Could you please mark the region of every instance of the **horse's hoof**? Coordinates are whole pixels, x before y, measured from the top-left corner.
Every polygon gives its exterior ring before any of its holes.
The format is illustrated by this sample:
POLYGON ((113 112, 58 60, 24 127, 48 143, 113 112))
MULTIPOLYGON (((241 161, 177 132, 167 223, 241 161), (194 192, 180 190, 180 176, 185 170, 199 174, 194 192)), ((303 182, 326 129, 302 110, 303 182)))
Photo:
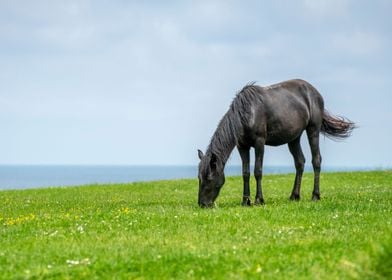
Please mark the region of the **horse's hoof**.
POLYGON ((319 201, 320 199, 320 194, 313 194, 312 197, 312 201, 319 201))
POLYGON ((251 200, 248 198, 243 198, 242 205, 243 206, 248 207, 246 206, 251 206, 251 200))
POLYGON ((264 205, 265 203, 263 198, 256 198, 254 204, 254 205, 258 206, 259 205, 264 205))
POLYGON ((290 199, 290 200, 295 201, 299 201, 300 199, 300 195, 298 194, 291 194, 290 199))

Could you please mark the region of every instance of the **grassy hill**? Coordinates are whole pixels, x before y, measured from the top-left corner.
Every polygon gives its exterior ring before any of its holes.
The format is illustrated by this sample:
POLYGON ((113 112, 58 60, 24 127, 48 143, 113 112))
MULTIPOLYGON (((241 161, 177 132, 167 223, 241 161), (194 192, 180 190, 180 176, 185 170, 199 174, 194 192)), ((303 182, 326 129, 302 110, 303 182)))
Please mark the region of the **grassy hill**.
POLYGON ((242 179, 238 177, 228 178, 214 209, 200 209, 197 205, 197 180, 181 180, 138 183, 10 191, 0 191, 0 278, 64 279, 125 279, 134 278, 163 279, 167 278, 184 279, 242 279, 246 278, 285 279, 289 278, 332 279, 352 278, 363 279, 386 279, 392 277, 392 171, 371 172, 321 173, 321 202, 310 202, 313 174, 304 174, 301 202, 293 202, 288 200, 295 175, 270 175, 263 178, 266 206, 245 208, 240 206, 242 193, 242 179))

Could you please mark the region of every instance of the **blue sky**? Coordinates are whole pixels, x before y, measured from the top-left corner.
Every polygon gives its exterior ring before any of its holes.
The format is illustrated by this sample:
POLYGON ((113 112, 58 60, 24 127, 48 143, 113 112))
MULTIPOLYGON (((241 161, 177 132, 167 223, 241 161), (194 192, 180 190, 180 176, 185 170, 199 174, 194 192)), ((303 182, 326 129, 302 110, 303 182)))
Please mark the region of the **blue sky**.
MULTIPOLYGON (((323 164, 331 166, 358 166, 391 167, 392 111, 391 72, 392 60, 392 22, 390 14, 392 1, 309 0, 295 1, 161 1, 72 1, 0 1, 0 164, 198 164, 196 149, 205 149, 220 119, 228 108, 237 90, 250 81, 265 85, 293 78, 302 78, 312 83, 322 93, 327 108, 334 113, 344 115, 358 123, 359 127, 350 139, 338 143, 322 138, 321 145, 323 164)), ((292 165, 292 160, 286 146, 267 148, 265 161, 266 165, 292 165)), ((309 149, 304 136, 303 149, 310 164, 309 149)), ((237 165, 240 161, 236 150, 230 162, 237 165)))

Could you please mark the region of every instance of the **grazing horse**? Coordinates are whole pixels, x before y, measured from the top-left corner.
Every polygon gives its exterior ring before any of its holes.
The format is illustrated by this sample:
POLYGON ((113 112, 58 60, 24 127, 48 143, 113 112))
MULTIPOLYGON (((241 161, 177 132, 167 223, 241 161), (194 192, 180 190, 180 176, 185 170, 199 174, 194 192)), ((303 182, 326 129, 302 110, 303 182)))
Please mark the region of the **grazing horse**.
POLYGON ((295 162, 296 174, 290 200, 299 200, 302 175, 304 170, 305 159, 301 149, 300 140, 302 133, 306 130, 312 156, 312 162, 314 173, 314 184, 312 199, 316 201, 320 199, 319 181, 321 165, 321 157, 319 147, 319 136, 320 132, 332 139, 342 139, 351 135, 351 131, 355 128, 355 124, 346 118, 333 116, 325 110, 322 96, 312 85, 305 81, 297 79, 283 82, 265 87, 258 86, 253 83, 245 86, 235 97, 229 109, 220 122, 213 136, 205 154, 198 149, 198 155, 200 159, 198 175, 199 183, 198 204, 202 207, 212 207, 225 181, 224 170, 225 165, 233 149, 237 146, 242 162, 243 190, 243 197, 242 206, 251 206, 249 185, 250 175, 250 148, 254 146, 255 154, 254 174, 256 181, 256 190, 255 205, 264 204, 262 189, 262 170, 264 149, 265 145, 276 146, 287 144, 295 162))

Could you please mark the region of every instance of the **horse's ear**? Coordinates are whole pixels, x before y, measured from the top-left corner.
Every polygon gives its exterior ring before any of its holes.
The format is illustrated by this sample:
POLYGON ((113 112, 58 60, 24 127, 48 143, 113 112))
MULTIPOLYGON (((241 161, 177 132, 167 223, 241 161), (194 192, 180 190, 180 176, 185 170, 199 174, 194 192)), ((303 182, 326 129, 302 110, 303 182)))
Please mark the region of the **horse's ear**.
POLYGON ((216 171, 217 167, 217 156, 213 153, 211 154, 210 167, 212 171, 216 171))
POLYGON ((198 156, 201 161, 204 156, 203 152, 200 150, 198 150, 198 156))

